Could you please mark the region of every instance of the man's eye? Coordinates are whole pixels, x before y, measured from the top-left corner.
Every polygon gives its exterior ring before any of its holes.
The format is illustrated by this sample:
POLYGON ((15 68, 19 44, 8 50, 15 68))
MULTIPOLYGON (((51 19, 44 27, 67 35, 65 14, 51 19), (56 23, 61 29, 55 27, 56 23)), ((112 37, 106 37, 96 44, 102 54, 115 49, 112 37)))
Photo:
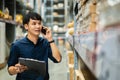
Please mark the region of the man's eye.
POLYGON ((41 25, 40 21, 38 24, 41 25))
POLYGON ((32 25, 36 25, 36 23, 32 23, 32 25))

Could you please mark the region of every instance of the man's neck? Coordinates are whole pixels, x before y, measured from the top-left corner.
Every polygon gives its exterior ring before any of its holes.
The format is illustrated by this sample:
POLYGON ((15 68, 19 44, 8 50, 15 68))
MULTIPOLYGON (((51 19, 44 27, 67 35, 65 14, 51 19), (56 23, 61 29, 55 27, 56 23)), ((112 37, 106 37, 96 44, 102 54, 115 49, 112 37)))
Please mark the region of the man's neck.
POLYGON ((37 36, 32 35, 28 34, 27 37, 27 38, 33 42, 35 44, 36 44, 39 37, 37 36))

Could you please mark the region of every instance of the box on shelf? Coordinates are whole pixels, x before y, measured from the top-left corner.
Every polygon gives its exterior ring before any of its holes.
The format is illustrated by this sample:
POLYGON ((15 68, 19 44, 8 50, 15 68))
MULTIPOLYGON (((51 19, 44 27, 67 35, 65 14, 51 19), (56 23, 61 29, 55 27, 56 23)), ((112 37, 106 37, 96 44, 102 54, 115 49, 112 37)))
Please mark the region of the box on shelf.
POLYGON ((68 65, 69 69, 69 80, 74 80, 74 65, 72 64, 70 64, 68 65))
POLYGON ((81 71, 79 70, 75 70, 75 80, 85 80, 85 79, 81 71))
POLYGON ((96 13, 96 5, 92 4, 90 6, 90 11, 91 15, 92 13, 96 13))
POLYGON ((74 64, 74 56, 73 51, 67 51, 68 60, 68 64, 74 64))
POLYGON ((96 31, 96 22, 91 22, 89 26, 89 32, 92 32, 96 31))

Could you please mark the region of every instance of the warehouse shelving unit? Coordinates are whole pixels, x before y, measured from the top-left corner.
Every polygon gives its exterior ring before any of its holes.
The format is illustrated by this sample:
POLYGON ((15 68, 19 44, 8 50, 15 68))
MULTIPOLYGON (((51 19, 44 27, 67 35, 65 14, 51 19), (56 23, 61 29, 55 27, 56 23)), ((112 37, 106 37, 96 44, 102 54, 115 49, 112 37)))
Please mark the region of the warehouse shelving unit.
POLYGON ((44 16, 45 14, 44 21, 44 25, 50 27, 53 31, 53 35, 56 42, 57 44, 58 42, 57 43, 58 39, 59 38, 63 38, 65 40, 64 36, 65 38, 65 29, 63 29, 65 25, 66 27, 68 17, 67 14, 68 10, 67 6, 68 6, 67 2, 68 4, 68 0, 44 0, 44 7, 45 5, 44 12, 44 16), (54 26, 58 26, 56 27, 61 28, 61 30, 59 29, 56 31, 53 30, 54 26))
POLYGON ((63 0, 44 0, 45 8, 44 12, 45 10, 44 14, 45 12, 45 16, 46 14, 44 21, 45 19, 45 25, 51 27, 55 26, 53 25, 58 25, 59 27, 63 27, 65 24, 65 17, 66 19, 65 15, 66 17, 65 12, 65 1, 63 0))
MULTIPOLYGON (((82 73, 84 76, 85 80, 118 80, 120 77, 118 74, 120 73, 119 68, 120 68, 119 59, 120 55, 118 54, 120 53, 119 48, 120 44, 119 40, 120 30, 119 25, 120 21, 119 17, 120 9, 119 3, 120 5, 120 1, 114 0, 115 1, 109 0, 78 0, 74 1, 74 9, 75 23, 75 27, 74 25, 75 32, 73 36, 69 36, 68 39, 68 40, 72 47, 73 48, 75 57, 74 58, 75 62, 74 63, 75 70, 82 71, 82 73), (89 76, 86 77, 87 74, 93 76, 92 78, 89 76), (87 71, 84 70, 86 70, 85 68, 87 67, 87 71)), ((74 78, 76 76, 77 76, 75 72, 74 78)), ((80 79, 74 79, 77 80, 82 80, 80 79)))
POLYGON ((44 22, 45 24, 43 25, 51 27, 53 24, 52 25, 53 21, 53 16, 52 15, 53 7, 52 9, 53 1, 51 0, 44 0, 44 8, 45 6, 44 10, 44 14, 45 18, 44 16, 44 22))
POLYGON ((23 4, 22 0, 10 0, 12 1, 6 0, 0 0, 0 9, 3 13, 5 10, 5 8, 8 8, 9 12, 9 15, 13 16, 12 17, 12 19, 5 19, 4 17, 0 17, 0 42, 1 40, 0 45, 0 68, 2 68, 6 65, 6 61, 9 55, 8 52, 9 54, 9 48, 12 42, 15 40, 16 36, 16 26, 18 26, 22 28, 23 28, 23 25, 19 23, 16 22, 15 19, 16 14, 22 14, 24 15, 26 11, 27 10, 31 10, 29 11, 34 10, 30 7, 27 7, 27 6, 23 4))
MULTIPOLYGON (((0 18, 0 29, 1 27, 0 31, 1 29, 0 36, 1 34, 0 39, 1 43, 0 44, 1 45, 0 48, 0 68, 3 68, 6 64, 6 59, 7 55, 6 46, 7 48, 6 43, 6 37, 10 39, 7 39, 11 42, 14 38, 14 34, 13 36, 15 28, 13 25, 15 24, 16 26, 16 22, 13 20, 6 20, 2 18, 0 18), (10 37, 7 37, 11 35, 9 32, 10 30, 12 33, 11 40, 10 37), (13 27, 8 27, 11 25, 13 27)), ((0 9, 3 13, 5 9, 5 7, 7 7, 6 3, 7 5, 7 0, 1 0, 0 3, 1 7, 0 5, 0 9)), ((10 11, 12 12, 8 12, 10 13, 10 16, 11 14, 14 20, 14 11, 10 11)), ((9 5, 14 4, 14 0, 10 2, 12 3, 9 5)), ((12 8, 11 6, 10 8, 12 8)), ((14 8, 12 9, 14 10, 14 8)))

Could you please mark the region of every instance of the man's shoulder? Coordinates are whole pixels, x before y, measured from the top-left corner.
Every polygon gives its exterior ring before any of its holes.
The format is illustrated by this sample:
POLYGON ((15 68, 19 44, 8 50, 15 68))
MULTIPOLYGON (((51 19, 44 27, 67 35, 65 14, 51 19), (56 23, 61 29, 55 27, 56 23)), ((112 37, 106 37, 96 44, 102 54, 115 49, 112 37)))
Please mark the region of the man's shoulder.
POLYGON ((20 44, 25 42, 25 37, 22 38, 18 40, 15 40, 12 44, 16 45, 20 45, 20 44))

